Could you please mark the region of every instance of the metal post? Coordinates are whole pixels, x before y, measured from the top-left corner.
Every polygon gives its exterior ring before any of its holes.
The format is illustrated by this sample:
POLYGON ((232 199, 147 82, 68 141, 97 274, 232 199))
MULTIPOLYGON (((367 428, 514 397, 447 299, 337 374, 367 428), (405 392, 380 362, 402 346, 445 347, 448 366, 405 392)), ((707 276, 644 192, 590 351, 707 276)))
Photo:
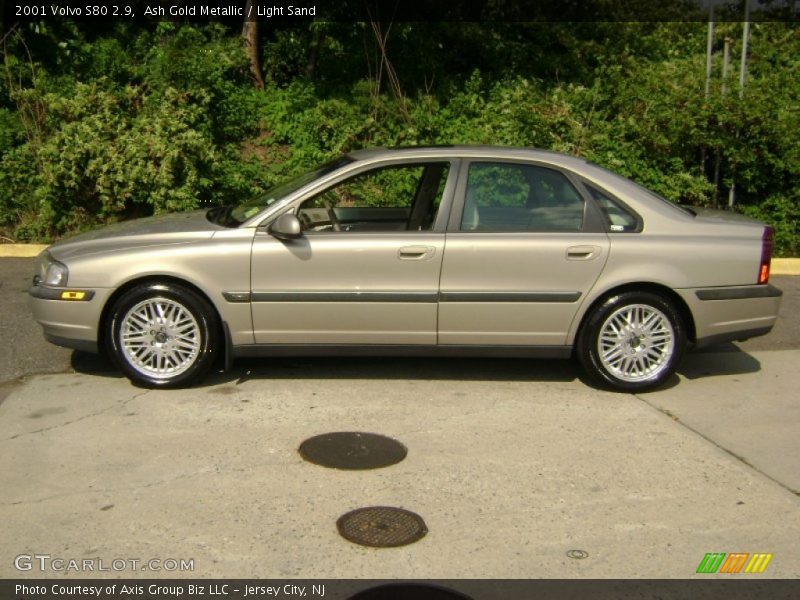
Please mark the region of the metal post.
POLYGON ((745 0, 745 20, 743 32, 743 37, 740 69, 739 86, 739 94, 740 100, 743 96, 746 76, 747 58, 749 42, 750 23, 749 20, 749 0, 745 0))
MULTIPOLYGON (((730 51, 732 40, 727 37, 724 40, 721 95, 724 98, 727 92, 727 83, 730 60, 730 51)), ((715 152, 714 185, 714 207, 718 207, 719 191, 720 169, 721 158, 719 147, 715 152)))
POLYGON ((708 24, 707 45, 706 68, 705 91, 705 100, 708 101, 710 94, 710 83, 712 71, 712 53, 713 49, 714 23, 714 5, 712 1, 710 8, 709 20, 708 24))
POLYGON ((723 97, 726 95, 727 89, 727 82, 728 74, 730 63, 730 50, 732 42, 731 38, 726 37, 724 41, 723 59, 722 82, 721 89, 721 93, 723 97))
MULTIPOLYGON (((705 82, 705 94, 704 94, 706 105, 710 97, 710 85, 712 70, 712 56, 713 48, 714 26, 714 5, 712 0, 710 7, 707 40, 706 73, 705 82)), ((701 170, 705 175, 706 153, 706 148, 704 144, 701 150, 701 170)))
MULTIPOLYGON (((739 98, 743 99, 744 88, 746 76, 747 54, 748 50, 750 26, 749 19, 749 8, 750 0, 745 0, 745 20, 743 30, 743 35, 741 59, 740 66, 739 89, 739 98)), ((733 208, 735 204, 735 182, 732 181, 731 187, 729 192, 728 207, 733 208)), ((738 138, 738 129, 737 136, 738 138)))

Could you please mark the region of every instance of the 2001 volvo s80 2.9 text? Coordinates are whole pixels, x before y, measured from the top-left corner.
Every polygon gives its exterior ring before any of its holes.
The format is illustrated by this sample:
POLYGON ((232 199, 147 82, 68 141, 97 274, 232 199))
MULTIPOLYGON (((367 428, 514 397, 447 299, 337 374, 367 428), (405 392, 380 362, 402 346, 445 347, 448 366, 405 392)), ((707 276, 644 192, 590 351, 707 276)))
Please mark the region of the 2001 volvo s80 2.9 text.
POLYGON ((122 222, 54 244, 40 255, 30 294, 34 314, 50 342, 82 350, 107 352, 132 381, 150 387, 186 385, 198 380, 220 356, 228 366, 234 357, 291 354, 449 355, 577 357, 586 372, 599 383, 624 391, 656 387, 672 374, 686 348, 766 334, 776 320, 782 292, 768 283, 772 242, 770 227, 731 213, 694 211, 681 208, 628 180, 579 158, 531 149, 453 146, 363 150, 348 154, 239 205, 122 222))

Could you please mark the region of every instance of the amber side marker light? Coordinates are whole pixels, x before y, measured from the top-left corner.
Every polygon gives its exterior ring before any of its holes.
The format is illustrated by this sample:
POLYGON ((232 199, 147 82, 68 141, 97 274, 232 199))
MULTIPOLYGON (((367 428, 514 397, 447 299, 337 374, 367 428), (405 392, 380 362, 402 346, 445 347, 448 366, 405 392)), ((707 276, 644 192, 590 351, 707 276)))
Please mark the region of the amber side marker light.
POLYGON ((60 298, 62 300, 77 300, 79 301, 84 299, 87 293, 83 291, 62 291, 60 298))
POLYGON ((759 270, 758 275, 758 284, 764 284, 768 283, 770 271, 771 258, 773 247, 773 237, 774 233, 772 227, 765 227, 762 237, 762 250, 759 270))

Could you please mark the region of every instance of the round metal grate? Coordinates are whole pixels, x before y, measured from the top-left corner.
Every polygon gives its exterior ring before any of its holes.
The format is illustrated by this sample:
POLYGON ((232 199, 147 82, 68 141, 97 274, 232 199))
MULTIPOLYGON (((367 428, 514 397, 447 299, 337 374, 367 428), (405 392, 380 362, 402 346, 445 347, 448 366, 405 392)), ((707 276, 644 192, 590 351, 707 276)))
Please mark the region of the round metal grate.
POLYGON ((370 547, 397 547, 413 543, 425 536, 428 531, 423 519, 418 515, 409 511, 394 507, 367 507, 354 510, 340 517, 337 522, 337 527, 340 535, 351 542, 370 547))
POLYGON ((404 584, 391 584, 368 589, 351 596, 348 600, 473 600, 468 596, 464 595, 456 591, 436 586, 421 584, 404 584))
POLYGON ((304 459, 315 464, 331 468, 350 470, 362 470, 386 467, 402 461, 407 456, 407 448, 402 444, 394 439, 373 433, 351 432, 334 432, 320 435, 310 438, 302 443, 299 448, 299 452, 304 459))

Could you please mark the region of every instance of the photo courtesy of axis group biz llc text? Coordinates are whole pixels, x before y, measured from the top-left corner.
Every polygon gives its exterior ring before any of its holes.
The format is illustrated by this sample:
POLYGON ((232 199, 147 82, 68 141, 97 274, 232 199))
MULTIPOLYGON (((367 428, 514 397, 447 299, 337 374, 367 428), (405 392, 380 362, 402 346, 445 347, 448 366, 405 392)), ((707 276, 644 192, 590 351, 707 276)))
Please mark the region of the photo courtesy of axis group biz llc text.
POLYGON ((58 597, 113 597, 117 593, 122 597, 175 597, 173 598, 206 596, 215 597, 225 597, 241 593, 240 597, 325 597, 325 584, 300 585, 294 584, 254 585, 245 581, 238 583, 190 583, 178 581, 161 583, 152 583, 145 585, 136 582, 120 583, 73 584, 65 582, 50 585, 17 583, 13 592, 18 595, 34 595, 58 597))

